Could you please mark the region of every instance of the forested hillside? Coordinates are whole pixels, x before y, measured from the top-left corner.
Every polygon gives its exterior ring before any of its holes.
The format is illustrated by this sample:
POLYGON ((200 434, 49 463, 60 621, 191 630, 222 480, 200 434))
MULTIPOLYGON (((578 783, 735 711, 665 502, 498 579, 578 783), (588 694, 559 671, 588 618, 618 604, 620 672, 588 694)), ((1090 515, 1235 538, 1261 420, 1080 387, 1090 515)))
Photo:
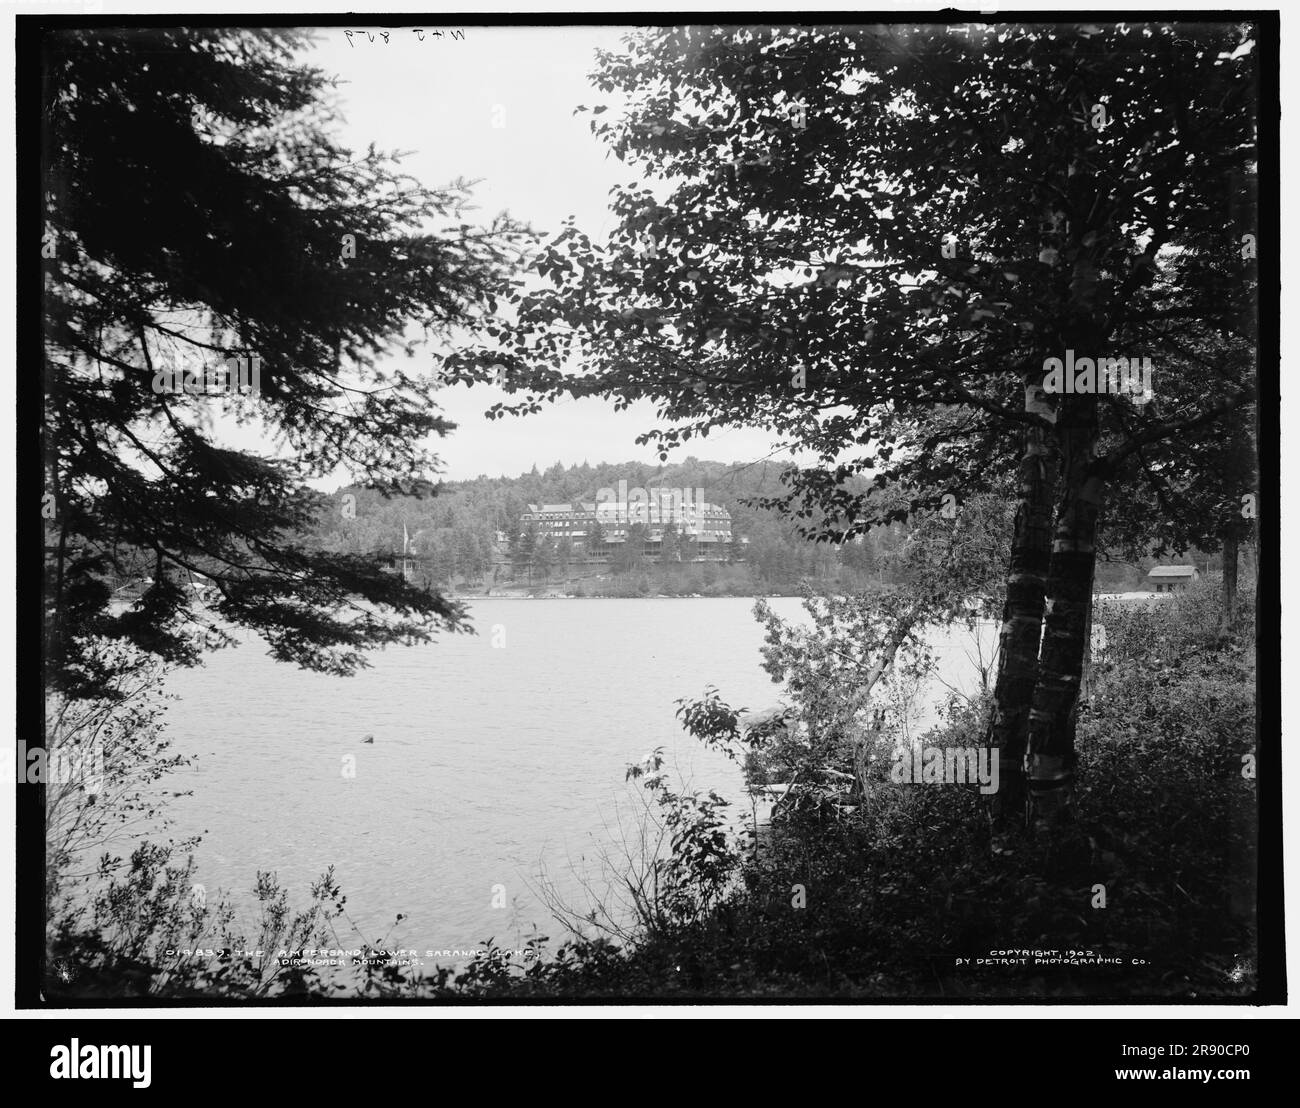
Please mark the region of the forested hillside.
MULTIPOLYGON (((650 594, 750 595, 793 591, 802 580, 856 587, 893 583, 892 558, 910 534, 913 524, 905 519, 842 544, 809 542, 775 511, 755 505, 755 499, 780 493, 785 465, 776 462, 724 463, 690 457, 679 463, 659 466, 635 462, 539 467, 518 476, 443 483, 420 496, 390 496, 358 487, 343 487, 329 497, 312 538, 322 549, 331 553, 401 555, 405 527, 412 577, 422 583, 468 591, 550 587, 578 595, 641 595, 650 594), (615 559, 605 566, 584 565, 579 553, 544 537, 530 542, 520 519, 530 504, 593 501, 600 489, 617 489, 621 481, 629 488, 703 489, 704 500, 726 507, 731 516, 737 551, 731 564, 660 564, 654 559, 615 559)), ((1099 560, 1096 587, 1101 591, 1142 590, 1153 558, 1126 559, 1117 540, 1113 552, 1099 560)), ((1203 574, 1219 572, 1221 558, 1192 549, 1172 559, 1195 563, 1203 574)))
MULTIPOLYGON (((415 572, 437 584, 477 585, 505 562, 520 570, 520 581, 542 584, 582 578, 564 551, 542 538, 527 551, 519 549, 520 518, 530 504, 594 500, 599 490, 619 487, 702 489, 705 501, 726 507, 732 518, 733 536, 749 540, 733 566, 665 566, 649 580, 654 591, 675 591, 673 578, 682 586, 696 580, 698 592, 724 594, 787 589, 802 579, 837 580, 847 576, 859 581, 887 579, 884 556, 905 540, 908 525, 900 523, 843 546, 809 543, 773 512, 748 504, 754 497, 776 494, 781 488, 781 463, 731 464, 690 458, 678 464, 659 466, 633 462, 572 466, 556 465, 512 478, 488 478, 446 483, 422 497, 386 497, 375 491, 349 487, 335 493, 321 516, 315 537, 325 550, 340 553, 401 553, 404 528, 419 559, 415 572)), ((616 576, 635 570, 642 578, 656 570, 654 563, 638 566, 613 563, 607 571, 616 576)))

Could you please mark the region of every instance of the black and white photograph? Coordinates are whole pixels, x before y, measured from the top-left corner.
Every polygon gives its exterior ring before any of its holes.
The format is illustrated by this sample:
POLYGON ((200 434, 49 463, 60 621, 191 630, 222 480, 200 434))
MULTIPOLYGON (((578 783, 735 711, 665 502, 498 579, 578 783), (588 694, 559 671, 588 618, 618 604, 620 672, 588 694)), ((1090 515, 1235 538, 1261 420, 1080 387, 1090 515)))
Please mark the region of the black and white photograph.
MULTIPOLYGON (((669 1006, 1283 1004, 1279 628, 1278 11, 973 10, 318 12, 69 4, 15 16, 16 301, 12 304, 17 460, 15 943, 11 967, 19 1008, 669 1006)), ((50 1062, 52 1078, 103 1076, 76 1040, 50 1062)))

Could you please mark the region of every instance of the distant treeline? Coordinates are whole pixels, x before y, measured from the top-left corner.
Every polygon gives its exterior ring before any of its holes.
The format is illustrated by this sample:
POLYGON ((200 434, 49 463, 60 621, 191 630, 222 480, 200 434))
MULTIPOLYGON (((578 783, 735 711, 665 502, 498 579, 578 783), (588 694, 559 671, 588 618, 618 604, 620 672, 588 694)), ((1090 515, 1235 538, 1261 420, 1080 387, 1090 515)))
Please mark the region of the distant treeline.
MULTIPOLYGON (((402 553, 404 525, 414 557, 408 565, 413 578, 431 585, 460 587, 586 583, 573 591, 622 595, 650 592, 721 594, 780 592, 794 588, 801 580, 852 587, 895 583, 896 554, 911 531, 904 521, 841 545, 808 542, 772 512, 748 505, 747 500, 781 491, 781 463, 725 463, 688 458, 678 464, 659 466, 633 462, 552 466, 516 476, 443 483, 423 497, 387 497, 368 489, 345 486, 332 495, 312 540, 325 550, 347 553, 402 553), (703 488, 705 499, 729 509, 734 537, 748 539, 738 564, 705 569, 697 564, 616 559, 600 570, 602 585, 578 554, 552 541, 518 542, 527 505, 594 499, 601 488, 617 488, 621 480, 630 487, 703 488)), ((1142 590, 1151 561, 1110 563, 1103 558, 1097 566, 1097 587, 1104 591, 1142 590)), ((1192 550, 1183 558, 1164 559, 1195 563, 1202 573, 1218 571, 1220 559, 1192 550)))
POLYGON ((385 497, 379 492, 352 487, 338 489, 321 518, 315 537, 323 549, 341 553, 402 552, 404 528, 415 557, 410 566, 414 577, 438 585, 471 585, 491 576, 498 582, 556 583, 590 575, 577 562, 574 552, 551 540, 520 543, 521 518, 530 504, 595 500, 598 491, 626 481, 629 488, 703 488, 705 501, 728 508, 735 539, 746 538, 741 564, 707 572, 687 562, 659 565, 616 559, 608 567, 612 575, 653 573, 656 581, 667 580, 667 591, 678 591, 692 574, 702 580, 704 592, 777 591, 807 580, 860 584, 891 581, 890 555, 907 539, 905 523, 874 531, 864 539, 840 546, 807 542, 772 512, 747 505, 747 499, 781 491, 779 463, 728 464, 691 458, 665 467, 633 462, 552 466, 517 476, 443 483, 427 497, 385 497))

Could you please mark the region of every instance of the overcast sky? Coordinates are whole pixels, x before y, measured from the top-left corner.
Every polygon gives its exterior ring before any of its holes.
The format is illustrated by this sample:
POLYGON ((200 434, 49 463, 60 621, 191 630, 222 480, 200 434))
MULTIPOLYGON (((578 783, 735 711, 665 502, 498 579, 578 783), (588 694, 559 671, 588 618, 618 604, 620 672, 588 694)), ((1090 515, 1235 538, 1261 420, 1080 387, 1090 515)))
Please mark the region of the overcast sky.
MULTIPOLYGON (((484 222, 503 209, 542 232, 553 233, 570 214, 593 239, 603 240, 612 225, 606 201, 614 184, 638 179, 636 172, 614 159, 590 133, 587 116, 573 114, 576 106, 608 102, 586 82, 598 47, 615 49, 625 29, 609 27, 545 27, 523 28, 456 26, 465 36, 454 40, 445 24, 441 40, 425 24, 423 41, 409 28, 393 28, 385 45, 375 26, 373 43, 358 22, 350 43, 343 29, 317 30, 317 44, 306 60, 341 79, 340 102, 345 121, 339 138, 359 151, 373 142, 382 150, 411 151, 403 169, 432 187, 459 177, 482 180, 474 193, 484 222)), ((635 436, 656 424, 650 404, 615 413, 612 403, 595 399, 562 402, 528 418, 487 421, 482 412, 506 394, 487 386, 450 388, 437 393, 440 407, 460 426, 436 445, 448 480, 518 474, 538 465, 656 460, 652 449, 635 445, 635 436)), ((711 434, 707 444, 692 445, 692 453, 718 461, 747 461, 770 454, 770 438, 766 432, 740 430, 711 434)))

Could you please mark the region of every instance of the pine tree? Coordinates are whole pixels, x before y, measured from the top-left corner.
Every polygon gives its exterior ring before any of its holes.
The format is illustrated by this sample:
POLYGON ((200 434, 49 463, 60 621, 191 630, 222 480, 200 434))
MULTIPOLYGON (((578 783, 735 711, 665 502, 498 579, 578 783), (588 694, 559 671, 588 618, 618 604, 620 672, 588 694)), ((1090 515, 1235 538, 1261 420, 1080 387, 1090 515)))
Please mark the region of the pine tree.
POLYGON ((88 645, 96 637, 124 641, 173 663, 192 664, 200 657, 190 632, 198 615, 181 581, 200 572, 216 584, 215 616, 263 634, 275 658, 334 674, 355 671, 367 646, 421 640, 464 621, 459 606, 402 580, 371 557, 308 548, 299 535, 324 511, 342 512, 305 483, 343 467, 357 485, 385 491, 427 491, 437 462, 423 442, 451 427, 427 401, 432 378, 390 363, 415 352, 408 323, 438 334, 455 325, 472 329, 495 305, 522 230, 504 217, 478 232, 460 222, 469 191, 462 182, 431 190, 401 174, 394 158, 373 149, 357 155, 332 140, 327 76, 296 59, 309 40, 301 32, 166 28, 140 32, 108 29, 50 32, 44 43, 44 135, 42 165, 47 224, 44 460, 54 511, 46 540, 47 658, 52 685, 78 695, 103 691, 107 677, 88 645), (215 415, 251 424, 286 447, 279 458, 221 445, 210 426, 215 415), (109 602, 112 575, 130 572, 143 554, 153 583, 132 610, 114 613, 109 602), (183 385, 228 363, 245 368, 246 390, 196 396, 183 385))

